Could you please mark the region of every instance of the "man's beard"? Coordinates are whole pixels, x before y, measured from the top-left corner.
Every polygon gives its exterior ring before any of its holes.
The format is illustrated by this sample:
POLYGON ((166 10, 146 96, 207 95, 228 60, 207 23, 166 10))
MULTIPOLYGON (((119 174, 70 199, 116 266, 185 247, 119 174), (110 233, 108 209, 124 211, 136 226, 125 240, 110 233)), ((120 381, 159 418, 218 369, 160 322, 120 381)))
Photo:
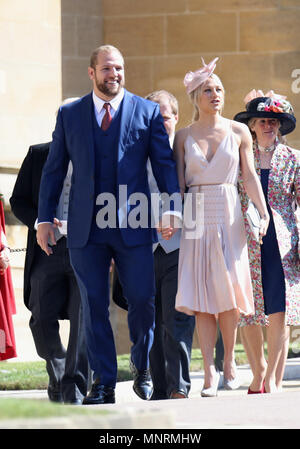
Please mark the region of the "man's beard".
POLYGON ((96 79, 96 85, 98 90, 105 95, 109 97, 110 96, 116 96, 120 91, 123 86, 123 83, 118 83, 114 85, 112 85, 105 83, 99 83, 96 79))

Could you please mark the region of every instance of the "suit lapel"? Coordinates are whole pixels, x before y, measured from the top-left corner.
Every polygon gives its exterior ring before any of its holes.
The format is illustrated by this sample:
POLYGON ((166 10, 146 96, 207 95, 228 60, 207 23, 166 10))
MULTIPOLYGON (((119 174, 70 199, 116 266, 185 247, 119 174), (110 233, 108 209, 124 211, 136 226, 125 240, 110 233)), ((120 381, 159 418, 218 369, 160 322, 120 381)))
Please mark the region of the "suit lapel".
POLYGON ((92 93, 91 93, 87 95, 82 99, 81 108, 81 124, 82 130, 87 146, 88 150, 86 156, 89 157, 92 168, 94 163, 94 140, 93 133, 94 135, 92 117, 93 110, 93 106, 92 93))
POLYGON ((133 120, 136 103, 135 98, 134 100, 134 95, 129 92, 125 89, 122 108, 120 126, 120 135, 118 151, 118 163, 122 158, 126 149, 126 145, 128 138, 129 132, 131 128, 133 120))

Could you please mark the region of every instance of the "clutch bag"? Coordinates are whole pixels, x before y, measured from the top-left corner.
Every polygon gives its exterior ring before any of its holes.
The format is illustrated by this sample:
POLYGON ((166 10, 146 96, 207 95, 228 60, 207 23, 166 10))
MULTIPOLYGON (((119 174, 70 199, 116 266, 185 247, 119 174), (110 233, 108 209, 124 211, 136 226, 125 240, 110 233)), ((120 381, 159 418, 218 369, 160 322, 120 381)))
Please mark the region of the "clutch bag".
POLYGON ((257 209, 251 200, 250 202, 249 200, 248 207, 246 213, 247 220, 252 233, 256 241, 259 242, 260 219, 260 215, 257 209))

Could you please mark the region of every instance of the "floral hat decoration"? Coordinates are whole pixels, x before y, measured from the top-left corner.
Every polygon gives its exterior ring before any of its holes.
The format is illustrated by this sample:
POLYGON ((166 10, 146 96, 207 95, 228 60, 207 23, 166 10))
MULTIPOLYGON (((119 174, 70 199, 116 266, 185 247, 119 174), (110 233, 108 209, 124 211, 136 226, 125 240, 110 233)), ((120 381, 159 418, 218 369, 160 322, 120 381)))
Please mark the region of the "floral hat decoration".
POLYGON ((271 90, 265 94, 260 90, 253 90, 248 93, 244 99, 246 106, 246 110, 235 115, 234 120, 247 124, 249 119, 254 117, 261 118, 275 118, 279 120, 281 125, 279 130, 282 136, 292 132, 295 128, 296 124, 296 120, 292 106, 286 99, 286 97, 278 94, 271 90))
POLYGON ((218 61, 219 57, 217 57, 207 64, 205 62, 203 58, 201 58, 203 66, 203 67, 194 72, 190 71, 185 75, 183 82, 186 88, 187 94, 189 94, 202 84, 207 79, 211 76, 214 71, 216 67, 216 62, 218 61))

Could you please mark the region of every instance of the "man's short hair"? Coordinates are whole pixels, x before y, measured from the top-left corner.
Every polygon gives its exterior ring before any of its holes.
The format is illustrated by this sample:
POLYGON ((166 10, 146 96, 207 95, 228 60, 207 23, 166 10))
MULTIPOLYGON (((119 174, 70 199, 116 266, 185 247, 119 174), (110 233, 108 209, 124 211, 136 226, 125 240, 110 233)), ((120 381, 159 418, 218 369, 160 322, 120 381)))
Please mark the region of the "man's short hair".
POLYGON ((161 98, 163 97, 167 97, 171 107, 173 115, 177 115, 178 113, 178 102, 175 96, 171 93, 165 90, 158 90, 152 92, 145 97, 146 99, 159 103, 161 98))
POLYGON ((97 62, 98 54, 103 52, 104 53, 108 53, 115 52, 119 54, 124 64, 124 59, 122 54, 119 49, 111 45, 104 45, 97 47, 92 53, 90 59, 90 68, 91 66, 94 70, 96 68, 97 62))

